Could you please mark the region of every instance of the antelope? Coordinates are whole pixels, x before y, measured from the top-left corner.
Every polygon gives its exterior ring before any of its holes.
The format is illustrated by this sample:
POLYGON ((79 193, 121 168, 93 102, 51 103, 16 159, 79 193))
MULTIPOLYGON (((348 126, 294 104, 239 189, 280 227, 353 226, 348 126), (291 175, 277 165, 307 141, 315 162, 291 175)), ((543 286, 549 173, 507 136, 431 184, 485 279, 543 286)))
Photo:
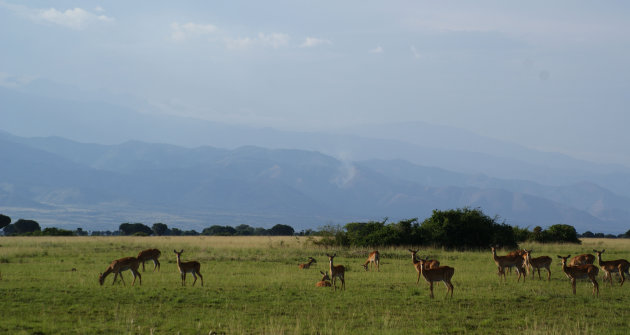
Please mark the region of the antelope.
POLYGON ((366 261, 363 265, 365 271, 368 271, 368 264, 371 264, 372 270, 375 264, 378 272, 380 272, 379 266, 380 268, 380 254, 378 251, 374 251, 369 254, 369 255, 368 259, 366 261))
POLYGON ((506 279, 505 272, 505 267, 511 267, 516 266, 518 273, 518 277, 517 282, 520 281, 521 275, 522 275, 525 283, 525 279, 526 273, 523 265, 524 259, 520 256, 496 256, 496 247, 491 247, 493 258, 498 268, 498 273, 499 277, 503 276, 504 281, 506 279))
POLYGON ((328 254, 327 255, 329 259, 330 269, 330 276, 332 279, 332 287, 333 285, 335 292, 337 288, 336 283, 336 278, 339 278, 341 281, 341 289, 345 290, 345 267, 342 265, 333 266, 333 260, 335 256, 336 258, 336 254, 332 255, 332 256, 328 254))
POLYGON ((605 249, 600 251, 593 249, 594 252, 597 253, 598 262, 600 267, 605 273, 604 280, 609 279, 611 286, 612 284, 612 272, 618 272, 621 278, 620 286, 622 286, 625 281, 624 273, 630 275, 628 272, 630 267, 630 263, 626 260, 622 259, 610 261, 602 261, 601 254, 605 252, 605 249))
POLYGON ((425 265, 429 262, 426 260, 420 259, 421 272, 426 281, 430 284, 430 296, 432 300, 434 298, 433 289, 433 283, 436 282, 442 281, 445 285, 447 289, 446 296, 447 298, 450 290, 452 299, 454 286, 451 282, 451 279, 454 273, 454 268, 447 266, 441 266, 434 268, 425 268, 425 265))
MULTIPOLYGON (((504 256, 513 257, 522 257, 525 255, 525 251, 524 249, 522 250, 518 250, 510 252, 506 255, 504 256)), ((509 266, 508 269, 508 271, 511 275, 512 267, 513 266, 509 266)))
POLYGON ((569 261, 568 266, 573 266, 582 265, 593 264, 596 257, 591 254, 583 254, 574 257, 569 261))
POLYGON ((537 270, 540 279, 541 279, 540 270, 541 268, 545 268, 548 273, 548 282, 550 279, 551 273, 550 268, 551 262, 552 264, 552 259, 548 256, 542 256, 535 258, 531 258, 531 254, 532 250, 524 250, 525 254, 523 257, 528 268, 530 266, 532 267, 532 271, 537 270))
POLYGON ((159 272, 160 267, 160 263, 158 259, 159 258, 161 254, 160 250, 156 249, 147 249, 140 252, 139 253, 137 257, 138 261, 142 263, 142 267, 143 273, 145 270, 145 261, 147 261, 152 260, 154 264, 154 272, 157 268, 159 272))
MULTIPOLYGON (((417 272, 417 280, 416 284, 418 284, 421 273, 422 272, 421 267, 422 262, 417 260, 416 257, 417 250, 408 249, 408 251, 410 251, 412 255, 412 262, 417 272)), ((436 260, 427 260, 425 266, 427 269, 431 269, 439 267, 440 263, 436 260)))
POLYGON ((192 285, 193 287, 197 280, 197 274, 201 279, 201 286, 203 286, 203 277, 200 272, 200 263, 196 261, 181 262, 181 253, 183 253, 183 249, 179 252, 173 250, 176 255, 178 268, 181 274, 182 286, 185 286, 186 273, 192 273, 194 280, 192 285))
POLYGON ((299 269, 308 269, 312 263, 316 263, 316 260, 314 258, 310 257, 307 263, 299 264, 299 269))
POLYGON ((320 271, 320 272, 322 275, 322 277, 320 281, 316 283, 316 287, 331 287, 330 278, 326 272, 320 271))
POLYGON ((599 269, 591 264, 572 266, 567 266, 567 259, 571 256, 562 257, 564 256, 556 256, 562 260, 562 269, 565 274, 570 278, 574 296, 576 293, 576 279, 587 278, 592 282, 593 286, 593 295, 597 294, 598 297, 599 293, 599 286, 596 277, 598 275, 599 269))
POLYGON ((125 284, 121 271, 129 270, 132 272, 134 279, 132 283, 132 287, 134 285, 137 277, 141 286, 141 276, 138 271, 139 265, 137 258, 131 257, 125 257, 112 261, 104 273, 99 273, 99 284, 103 285, 105 279, 110 273, 114 273, 114 279, 112 285, 115 283, 116 279, 119 275, 124 286, 125 284))

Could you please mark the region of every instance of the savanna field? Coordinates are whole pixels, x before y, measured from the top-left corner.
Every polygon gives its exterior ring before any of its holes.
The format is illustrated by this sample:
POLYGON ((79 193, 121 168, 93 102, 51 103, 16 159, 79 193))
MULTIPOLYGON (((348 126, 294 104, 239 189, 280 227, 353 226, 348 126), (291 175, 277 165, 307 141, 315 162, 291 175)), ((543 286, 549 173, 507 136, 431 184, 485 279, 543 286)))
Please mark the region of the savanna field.
POLYGON ((630 259, 630 239, 584 239, 582 245, 554 245, 524 244, 519 247, 533 249, 532 257, 547 255, 553 258, 551 281, 529 275, 524 282, 517 283, 515 272, 504 282, 500 280, 490 250, 477 252, 460 252, 421 248, 417 256, 438 259, 442 264, 455 268, 453 300, 445 298, 446 289, 442 283, 434 285, 435 300, 429 298, 429 285, 423 279, 416 285, 416 274, 408 248, 381 248, 381 270, 365 272, 362 265, 371 250, 319 247, 306 237, 196 237, 0 237, 0 309, 3 315, 0 330, 4 334, 218 334, 340 334, 508 334, 627 334, 630 328, 630 283, 620 287, 615 276, 613 288, 602 281, 603 271, 599 273, 600 294, 598 298, 591 295, 592 285, 584 279, 577 282, 577 295, 572 295, 570 282, 562 272, 557 255, 592 253, 592 249, 606 249, 603 260, 630 259), (103 286, 98 285, 98 274, 105 271, 112 260, 127 256, 136 256, 139 250, 156 247, 162 251, 160 271, 153 272, 153 262, 147 262, 141 285, 131 286, 132 278, 130 271, 122 272, 127 286, 119 282, 112 286, 113 274, 107 277, 103 286), (327 253, 336 253, 335 263, 346 266, 346 291, 314 287, 321 277, 320 272, 328 269, 327 253), (173 249, 183 250, 182 261, 200 261, 204 287, 200 281, 192 288, 192 276, 188 274, 186 286, 182 287, 173 249), (318 260, 309 269, 299 270, 297 264, 306 262, 309 256, 318 260))

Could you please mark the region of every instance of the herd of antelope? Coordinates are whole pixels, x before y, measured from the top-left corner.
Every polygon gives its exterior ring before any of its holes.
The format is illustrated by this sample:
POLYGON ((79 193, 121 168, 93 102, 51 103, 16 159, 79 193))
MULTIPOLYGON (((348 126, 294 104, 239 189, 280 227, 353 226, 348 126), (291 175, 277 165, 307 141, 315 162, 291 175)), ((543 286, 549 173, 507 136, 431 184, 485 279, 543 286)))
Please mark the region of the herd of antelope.
MULTIPOLYGON (((149 249, 141 251, 136 257, 125 257, 112 261, 104 273, 99 274, 99 281, 100 285, 103 285, 105 279, 110 273, 114 273, 113 285, 119 275, 124 286, 124 281, 121 271, 130 270, 134 278, 131 286, 135 285, 136 277, 141 285, 142 281, 141 276, 138 270, 141 262, 142 264, 142 269, 145 270, 145 261, 153 260, 154 266, 154 271, 160 269, 160 265, 159 258, 161 254, 160 250, 156 249, 149 249)), ((181 275, 182 286, 185 286, 186 273, 190 273, 194 276, 193 287, 197 280, 197 275, 201 280, 201 284, 203 287, 203 277, 200 272, 200 263, 196 261, 182 262, 181 257, 183 250, 178 251, 173 250, 176 255, 177 265, 179 271, 181 275)))
MULTIPOLYGON (((594 265, 595 256, 591 254, 582 254, 569 259, 572 255, 562 256, 556 256, 561 260, 562 270, 571 282, 573 294, 576 295, 576 279, 586 279, 590 280, 593 286, 593 290, 592 294, 599 296, 599 285, 596 278, 600 270, 604 271, 603 281, 609 281, 611 286, 613 285, 612 278, 612 273, 617 273, 620 277, 620 287, 625 281, 625 275, 629 275, 630 264, 627 260, 623 259, 608 261, 603 261, 601 256, 605 249, 600 251, 593 249, 597 256, 599 268, 594 265)), ((552 262, 552 258, 548 256, 543 256, 532 258, 531 255, 532 250, 520 250, 512 252, 504 256, 497 256, 495 247, 491 247, 493 258, 498 268, 498 276, 505 278, 505 270, 514 267, 518 273, 517 283, 522 276, 524 282, 526 274, 530 269, 537 270, 539 279, 541 279, 540 271, 541 267, 547 270, 547 280, 551 279, 551 272, 550 267, 552 262)))
MULTIPOLYGON (((620 286, 625 282, 625 275, 630 275, 630 262, 623 259, 608 261, 602 261, 602 254, 605 250, 593 250, 597 255, 599 268, 593 265, 596 256, 589 254, 582 254, 569 259, 572 255, 556 257, 561 258, 562 270, 571 282, 573 294, 576 294, 576 280, 586 278, 591 281, 593 288, 593 295, 599 296, 599 286, 596 278, 600 270, 604 271, 603 280, 613 285, 612 274, 617 273, 620 277, 620 286)), ((503 256, 497 256, 497 247, 491 247, 493 260, 497 266, 499 278, 506 279, 506 271, 514 268, 518 274, 517 283, 522 277, 524 282, 528 271, 537 271, 541 281, 540 269, 547 270, 547 281, 551 279, 551 268, 552 258, 548 256, 531 257, 532 250, 523 249, 515 251, 503 256)), ((440 262, 436 260, 417 258, 417 250, 408 249, 412 257, 412 263, 417 273, 416 285, 422 276, 429 283, 430 297, 434 299, 433 286, 434 282, 443 282, 447 289, 446 296, 452 298, 454 287, 451 280, 454 274, 454 267, 440 266, 440 262)), ((99 275, 99 282, 102 286, 105 279, 110 273, 114 273, 113 285, 119 275, 124 285, 124 281, 121 271, 130 270, 134 276, 132 287, 137 279, 142 283, 141 275, 138 270, 141 262, 143 271, 145 270, 145 261, 154 261, 154 271, 161 269, 159 259, 161 252, 157 249, 142 250, 136 257, 125 257, 112 261, 107 270, 99 275)), ((329 262, 329 272, 320 271, 322 278, 316 283, 316 287, 331 287, 337 289, 337 278, 341 283, 341 289, 345 291, 345 276, 346 268, 342 265, 334 265, 335 254, 326 254, 329 262)), ((200 271, 200 263, 196 261, 181 262, 182 251, 173 250, 176 255, 177 266, 180 273, 182 286, 185 286, 186 273, 191 273, 194 278, 193 287, 199 277, 203 287, 203 277, 200 271)), ((372 270, 380 271, 380 255, 379 251, 373 251, 362 265, 365 271, 372 270)), ((299 269, 309 269, 313 263, 318 263, 313 257, 309 257, 307 262, 298 265, 299 269)))
MULTIPOLYGON (((412 257, 412 261, 418 275, 416 284, 418 285, 421 274, 429 284, 430 288, 430 297, 434 299, 433 288, 433 282, 443 282, 447 289, 447 297, 449 292, 452 299, 454 285, 450 282, 454 272, 454 268, 447 266, 440 266, 440 262, 436 260, 421 259, 417 259, 416 254, 418 250, 410 250, 412 257)), ((329 273, 321 271, 322 277, 315 285, 317 287, 332 287, 337 290, 336 280, 338 277, 341 282, 341 289, 345 291, 345 267, 342 265, 334 265, 333 262, 335 255, 326 254, 329 260, 329 273)), ((369 255, 366 261, 362 265, 366 272, 369 270, 369 265, 371 270, 380 271, 380 253, 377 251, 373 251, 369 255)), ((316 260, 310 256, 308 262, 297 265, 301 269, 308 269, 316 260)))

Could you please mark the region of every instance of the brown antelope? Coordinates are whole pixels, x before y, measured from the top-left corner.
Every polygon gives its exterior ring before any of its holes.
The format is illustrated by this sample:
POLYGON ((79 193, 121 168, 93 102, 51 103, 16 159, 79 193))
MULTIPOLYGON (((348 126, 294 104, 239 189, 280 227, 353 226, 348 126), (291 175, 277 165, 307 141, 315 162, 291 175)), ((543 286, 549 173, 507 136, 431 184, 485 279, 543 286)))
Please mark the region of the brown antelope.
POLYGON ((157 268, 159 272, 160 267, 160 263, 158 259, 159 258, 161 254, 160 250, 156 249, 147 249, 140 252, 139 253, 137 257, 138 261, 143 264, 142 265, 142 269, 144 273, 145 269, 145 261, 147 261, 152 260, 154 264, 154 272, 157 268))
POLYGON ((517 282, 520 281, 521 275, 523 276, 524 282, 525 280, 526 273, 523 265, 524 261, 521 256, 497 256, 496 251, 496 247, 491 247, 493 258, 498 268, 498 274, 501 279, 501 275, 505 281, 506 277, 504 268, 513 267, 517 267, 518 277, 517 282))
POLYGON ((138 271, 139 265, 137 258, 131 257, 126 257, 112 261, 104 273, 99 274, 99 284, 103 285, 105 279, 110 273, 114 273, 114 279, 112 284, 115 284, 116 278, 120 275, 121 280, 125 286, 125 284, 121 271, 129 270, 132 272, 134 279, 132 283, 132 287, 134 285, 137 277, 141 286, 141 276, 138 271))
POLYGON ((574 296, 576 293, 576 279, 587 278, 592 282, 593 286, 593 295, 597 294, 598 297, 599 293, 599 286, 596 278, 600 269, 591 264, 572 266, 567 266, 567 259, 571 256, 562 257, 564 256, 556 256, 562 260, 562 269, 565 274, 570 278, 574 296))
POLYGON ((178 268, 181 274, 182 286, 185 286, 186 273, 192 273, 194 280, 192 285, 193 287, 197 280, 197 274, 201 279, 201 286, 203 286, 203 277, 200 271, 200 263, 196 261, 181 262, 181 253, 183 253, 183 249, 179 252, 173 250, 176 255, 178 268))
MULTIPOLYGON (((505 255, 505 256, 512 257, 523 257, 525 254, 525 249, 521 250, 512 251, 505 255)), ((510 266, 507 268, 509 273, 511 274, 512 268, 514 266, 510 266)))
POLYGON ((532 250, 525 250, 525 254, 523 257, 528 270, 531 265, 532 271, 537 270, 540 279, 541 279, 540 270, 541 268, 545 268, 548 273, 548 282, 550 279, 551 274, 550 267, 552 262, 552 258, 548 256, 542 256, 535 258, 531 258, 531 254, 532 250))
POLYGON ((316 283, 316 287, 331 287, 330 278, 326 272, 320 271, 320 272, 322 275, 322 277, 320 281, 316 283))
POLYGON ((451 279, 454 273, 454 268, 447 266, 441 266, 434 268, 425 268, 426 263, 427 265, 427 260, 420 259, 421 268, 421 272, 426 281, 430 284, 430 296, 432 300, 434 298, 433 289, 433 283, 436 282, 442 281, 445 285, 447 289, 446 296, 448 297, 449 290, 450 291, 452 299, 454 286, 451 281, 451 279))
POLYGON ((605 249, 600 251, 593 249, 594 252, 597 253, 597 256, 600 268, 605 272, 604 281, 609 280, 612 286, 612 273, 618 272, 621 278, 620 286, 622 286, 625 281, 624 273, 630 275, 628 272, 630 267, 630 263, 625 259, 621 259, 610 261, 602 261, 601 254, 605 252, 605 249))
MULTIPOLYGON (((416 257, 418 250, 407 249, 410 251, 412 255, 412 262, 417 272, 417 280, 416 284, 418 284, 421 273, 422 272, 421 267, 422 262, 417 260, 416 257)), ((425 264, 425 268, 430 269, 436 268, 440 266, 440 265, 439 261, 435 260, 426 260, 425 264)))
POLYGON ((299 269, 308 269, 312 263, 316 263, 316 260, 314 258, 310 257, 307 263, 303 263, 298 265, 299 267, 299 269))
POLYGON ((345 267, 342 265, 336 265, 338 266, 333 265, 333 260, 335 256, 336 258, 336 254, 332 255, 332 256, 328 254, 327 255, 329 259, 330 269, 330 276, 332 279, 332 285, 336 291, 337 287, 336 286, 336 278, 339 278, 341 281, 341 289, 345 290, 345 267))
POLYGON ((374 251, 369 254, 369 255, 368 259, 366 261, 363 265, 365 271, 368 271, 368 264, 371 264, 372 270, 375 264, 378 272, 380 272, 379 266, 380 268, 380 254, 378 251, 374 251))
POLYGON ((577 256, 576 256, 571 259, 568 264, 568 266, 573 266, 582 265, 593 264, 595 259, 595 256, 591 254, 582 254, 577 256))

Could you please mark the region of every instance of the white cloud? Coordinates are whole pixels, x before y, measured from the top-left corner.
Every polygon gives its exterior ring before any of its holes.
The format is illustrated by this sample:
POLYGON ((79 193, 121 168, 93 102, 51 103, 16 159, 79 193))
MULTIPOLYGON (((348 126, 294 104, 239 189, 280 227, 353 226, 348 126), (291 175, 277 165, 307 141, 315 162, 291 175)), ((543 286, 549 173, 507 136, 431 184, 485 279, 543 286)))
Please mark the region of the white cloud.
POLYGON ((247 49, 254 46, 271 47, 275 49, 288 46, 290 38, 288 34, 280 33, 273 33, 269 34, 259 33, 256 38, 244 37, 246 38, 225 38, 225 42, 228 49, 241 50, 247 49))
POLYGON ((196 36, 202 36, 212 34, 218 31, 217 27, 211 24, 200 24, 189 22, 190 23, 180 24, 175 22, 171 24, 172 33, 171 34, 172 39, 177 40, 182 40, 196 36))
POLYGON ((18 76, 12 75, 2 72, 0 72, 0 86, 2 87, 6 87, 13 88, 20 87, 26 85, 36 78, 32 76, 18 76))
POLYGON ((283 46, 287 46, 289 41, 289 35, 281 33, 273 33, 269 34, 259 33, 258 35, 258 39, 263 46, 270 46, 276 49, 283 46))
MULTIPOLYGON (((98 15, 78 7, 61 11, 54 8, 44 9, 32 8, 21 5, 16 5, 4 3, 0 3, 2 5, 17 14, 38 23, 53 24, 77 30, 83 29, 87 26, 95 23, 104 22, 112 22, 116 19, 103 15, 98 15)), ((102 8, 98 7, 95 11, 102 11, 102 8)))
POLYGON ((377 46, 376 48, 369 50, 369 53, 378 54, 383 53, 384 51, 384 50, 381 46, 377 46))
POLYGON ((422 57, 421 53, 417 51, 417 50, 414 45, 410 46, 410 49, 414 57, 414 58, 419 59, 422 57))
POLYGON ((330 40, 317 38, 311 37, 307 37, 304 42, 299 46, 302 47, 316 47, 322 45, 329 45, 333 43, 330 40))

